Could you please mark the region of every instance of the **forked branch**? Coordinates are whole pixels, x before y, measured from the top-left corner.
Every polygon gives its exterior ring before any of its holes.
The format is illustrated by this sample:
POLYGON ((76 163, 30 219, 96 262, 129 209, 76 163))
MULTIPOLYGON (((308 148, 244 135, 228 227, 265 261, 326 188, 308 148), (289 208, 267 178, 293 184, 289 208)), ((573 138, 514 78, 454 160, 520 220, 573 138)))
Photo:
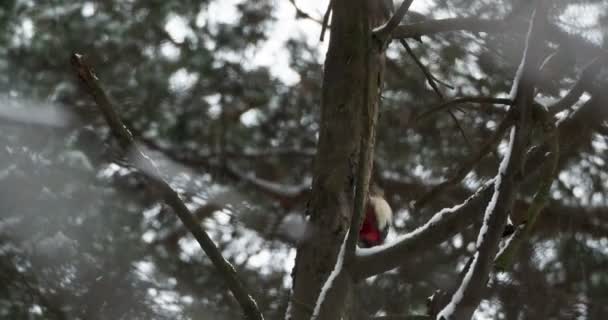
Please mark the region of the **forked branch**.
POLYGON ((386 23, 377 28, 372 33, 383 43, 390 39, 392 33, 398 26, 409 9, 413 1, 414 0, 404 0, 396 11, 389 19, 386 23))

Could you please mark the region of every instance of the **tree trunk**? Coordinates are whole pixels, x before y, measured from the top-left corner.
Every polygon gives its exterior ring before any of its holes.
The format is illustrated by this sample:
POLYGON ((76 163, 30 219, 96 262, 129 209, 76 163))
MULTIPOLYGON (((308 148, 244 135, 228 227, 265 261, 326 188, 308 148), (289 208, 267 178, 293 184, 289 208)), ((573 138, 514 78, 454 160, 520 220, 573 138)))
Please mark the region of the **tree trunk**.
MULTIPOLYGON (((381 44, 372 37, 372 29, 384 21, 380 4, 382 0, 333 0, 333 11, 329 49, 326 57, 323 84, 319 142, 314 163, 312 192, 309 207, 310 221, 313 232, 311 237, 299 245, 294 269, 292 273, 293 287, 287 318, 297 320, 310 319, 322 286, 335 266, 337 255, 350 223, 358 158, 364 123, 364 109, 371 110, 369 117, 377 120, 379 96, 384 62, 381 44)), ((351 277, 347 274, 334 282, 336 305, 331 305, 335 312, 333 319, 348 319, 350 315, 342 313, 348 297, 353 297, 347 292, 353 287, 351 277)), ((321 318, 331 319, 327 315, 321 318)))

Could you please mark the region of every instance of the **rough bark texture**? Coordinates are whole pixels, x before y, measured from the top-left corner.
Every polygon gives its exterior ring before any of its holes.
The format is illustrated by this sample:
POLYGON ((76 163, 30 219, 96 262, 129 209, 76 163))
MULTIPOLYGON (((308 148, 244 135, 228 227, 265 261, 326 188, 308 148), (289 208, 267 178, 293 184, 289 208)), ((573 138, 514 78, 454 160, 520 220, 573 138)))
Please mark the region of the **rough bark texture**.
MULTIPOLYGON (((363 113, 369 102, 376 103, 380 87, 382 63, 382 56, 379 42, 372 38, 371 30, 382 22, 382 12, 379 7, 380 1, 374 0, 333 0, 333 11, 329 49, 326 57, 324 74, 321 113, 321 125, 317 152, 315 160, 312 191, 309 207, 310 220, 315 234, 299 246, 295 265, 292 275, 294 281, 289 319, 310 319, 314 307, 321 288, 334 267, 339 248, 350 224, 359 149, 363 130, 363 113)), ((327 299, 333 299, 337 296, 349 297, 350 275, 339 279, 334 284, 336 288, 327 299)), ((346 301, 340 301, 333 316, 325 314, 319 319, 339 319, 346 301)), ((377 118, 377 105, 374 109, 372 117, 377 118)), ((348 319, 348 314, 344 314, 344 319, 348 319)))

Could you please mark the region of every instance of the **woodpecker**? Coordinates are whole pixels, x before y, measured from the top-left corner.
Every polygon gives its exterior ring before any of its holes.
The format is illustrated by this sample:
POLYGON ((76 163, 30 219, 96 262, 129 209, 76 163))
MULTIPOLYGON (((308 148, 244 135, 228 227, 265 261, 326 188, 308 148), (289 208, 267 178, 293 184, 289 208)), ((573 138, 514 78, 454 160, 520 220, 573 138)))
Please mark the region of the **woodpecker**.
POLYGON ((362 226, 359 233, 360 246, 366 248, 377 246, 383 244, 385 240, 392 222, 392 210, 387 202, 383 197, 381 193, 371 193, 366 205, 365 216, 362 226))

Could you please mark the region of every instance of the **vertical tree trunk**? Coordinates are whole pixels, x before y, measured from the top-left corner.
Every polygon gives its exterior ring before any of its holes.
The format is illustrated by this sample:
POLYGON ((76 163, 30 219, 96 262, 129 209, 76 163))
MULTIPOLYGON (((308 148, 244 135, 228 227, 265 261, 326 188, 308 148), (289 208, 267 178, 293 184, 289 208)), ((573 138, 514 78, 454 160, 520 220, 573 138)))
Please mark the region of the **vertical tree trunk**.
MULTIPOLYGON (((382 0, 333 0, 333 10, 329 48, 326 57, 323 84, 319 141, 314 165, 312 193, 309 205, 310 222, 313 229, 313 236, 299 245, 293 275, 293 289, 287 318, 297 320, 310 319, 314 307, 322 286, 335 265, 337 255, 350 223, 358 156, 364 122, 362 117, 365 107, 372 111, 369 117, 377 118, 383 63, 383 54, 379 42, 372 38, 371 30, 384 21, 380 4, 382 0)), ((353 287, 349 275, 334 284, 342 299, 337 299, 335 308, 338 315, 348 319, 348 314, 341 314, 345 304, 344 297, 353 297, 347 292, 353 287)))

